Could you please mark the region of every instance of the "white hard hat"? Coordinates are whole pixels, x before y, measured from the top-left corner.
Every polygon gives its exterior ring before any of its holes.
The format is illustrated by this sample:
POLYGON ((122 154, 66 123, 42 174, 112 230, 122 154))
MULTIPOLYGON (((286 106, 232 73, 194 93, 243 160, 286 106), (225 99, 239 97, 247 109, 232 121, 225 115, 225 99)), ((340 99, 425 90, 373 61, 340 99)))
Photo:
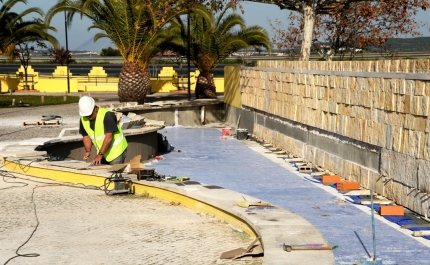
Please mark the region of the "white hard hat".
POLYGON ((88 96, 84 96, 80 98, 79 103, 79 112, 80 116, 87 116, 91 115, 95 106, 95 102, 93 98, 88 96))

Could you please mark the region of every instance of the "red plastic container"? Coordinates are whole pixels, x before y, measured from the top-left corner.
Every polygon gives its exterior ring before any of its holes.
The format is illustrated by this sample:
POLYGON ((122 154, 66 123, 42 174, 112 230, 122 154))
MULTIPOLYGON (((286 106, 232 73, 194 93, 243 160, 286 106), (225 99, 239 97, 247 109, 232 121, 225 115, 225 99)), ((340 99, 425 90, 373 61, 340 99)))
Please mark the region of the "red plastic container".
POLYGON ((227 128, 229 127, 226 128, 222 128, 222 136, 231 136, 231 128, 227 128))

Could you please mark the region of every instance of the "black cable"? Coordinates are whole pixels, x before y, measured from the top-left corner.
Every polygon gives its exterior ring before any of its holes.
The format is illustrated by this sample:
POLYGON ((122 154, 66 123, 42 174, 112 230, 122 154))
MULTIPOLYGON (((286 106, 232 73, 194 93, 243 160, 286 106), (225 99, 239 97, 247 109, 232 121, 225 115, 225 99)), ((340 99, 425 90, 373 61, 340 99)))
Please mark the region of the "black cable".
POLYGON ((30 240, 36 231, 39 225, 39 220, 37 216, 36 208, 36 204, 34 202, 34 192, 36 188, 40 188, 38 187, 34 187, 32 193, 31 200, 33 204, 34 212, 36 219, 37 224, 36 225, 29 237, 23 244, 19 246, 15 252, 16 256, 12 257, 5 262, 4 265, 5 265, 11 261, 12 260, 18 257, 37 257, 41 255, 37 253, 20 254, 18 253, 21 248, 30 241, 30 240))
MULTIPOLYGON (((54 183, 39 181, 25 178, 14 176, 11 174, 7 174, 14 177, 13 178, 25 180, 37 183, 45 184, 49 184, 52 186, 61 186, 75 188, 93 190, 99 190, 103 191, 103 189, 104 185, 99 186, 87 185, 83 183, 80 183, 64 182, 72 185, 61 184, 63 183, 54 183), (81 185, 85 187, 83 187, 75 186, 77 185, 81 185)), ((7 183, 15 183, 13 182, 8 182, 4 181, 7 183)), ((23 183, 25 182, 15 182, 18 183, 23 183)), ((26 185, 25 186, 27 186, 29 184, 25 183, 26 185)), ((19 187, 25 187, 23 186, 21 186, 19 187)), ((8 188, 3 188, 6 189, 8 188)))
POLYGON ((30 165, 35 162, 39 162, 45 160, 49 159, 48 158, 48 157, 44 158, 37 158, 32 160, 27 164, 25 165, 20 162, 21 160, 25 160, 23 159, 18 159, 18 163, 17 161, 19 167, 23 172, 27 172, 30 168, 30 165))
POLYGON ((12 188, 15 188, 24 187, 28 185, 28 183, 20 182, 12 182, 6 181, 6 178, 16 178, 15 176, 9 173, 4 173, 8 171, 6 171, 0 170, 0 176, 2 176, 4 182, 6 183, 23 184, 25 185, 19 186, 12 186, 4 188, 1 188, 0 190, 4 190, 12 188))
POLYGON ((39 220, 37 214, 37 210, 36 205, 34 201, 34 193, 36 188, 48 187, 57 186, 62 186, 76 188, 85 189, 98 190, 102 190, 103 185, 99 187, 95 186, 88 186, 82 183, 74 184, 77 185, 82 185, 85 187, 79 187, 70 185, 66 185, 58 183, 51 183, 34 180, 23 178, 17 177, 9 173, 3 174, 7 171, 0 171, 0 175, 4 177, 3 178, 4 182, 9 183, 15 183, 26 184, 22 186, 16 186, 0 189, 3 190, 10 188, 19 187, 23 187, 28 186, 28 183, 20 182, 9 182, 5 181, 5 177, 21 179, 38 183, 46 184, 48 185, 42 186, 34 187, 32 192, 31 199, 33 206, 34 210, 34 214, 36 218, 36 225, 29 237, 23 244, 18 247, 16 251, 15 250, 16 255, 7 260, 4 264, 5 265, 15 258, 20 257, 37 257, 41 255, 37 253, 20 254, 19 251, 24 245, 28 243, 36 231, 39 225, 39 220))

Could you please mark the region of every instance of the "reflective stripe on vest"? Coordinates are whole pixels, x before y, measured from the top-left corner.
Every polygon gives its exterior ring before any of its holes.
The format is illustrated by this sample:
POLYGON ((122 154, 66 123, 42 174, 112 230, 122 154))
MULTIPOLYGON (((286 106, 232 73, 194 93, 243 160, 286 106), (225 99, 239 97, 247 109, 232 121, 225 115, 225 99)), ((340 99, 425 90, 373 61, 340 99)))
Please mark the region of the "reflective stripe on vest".
MULTIPOLYGON (((98 153, 103 144, 104 138, 105 140, 104 120, 106 113, 110 111, 104 108, 99 108, 98 111, 95 122, 95 130, 91 130, 89 119, 85 117, 81 117, 82 124, 89 137, 91 138, 93 144, 96 148, 98 153)), ((104 158, 109 162, 120 156, 128 146, 127 142, 123 134, 123 132, 120 126, 117 126, 118 130, 113 133, 113 138, 110 145, 108 149, 104 154, 104 158)))

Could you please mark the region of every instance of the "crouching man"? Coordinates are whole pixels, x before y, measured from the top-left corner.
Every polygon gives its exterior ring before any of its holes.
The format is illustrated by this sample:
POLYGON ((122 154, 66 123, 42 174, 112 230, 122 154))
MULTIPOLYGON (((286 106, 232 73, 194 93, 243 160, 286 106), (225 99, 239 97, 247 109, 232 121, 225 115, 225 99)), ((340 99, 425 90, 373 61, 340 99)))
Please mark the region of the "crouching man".
POLYGON ((79 113, 81 117, 80 120, 79 132, 83 137, 83 142, 85 149, 83 160, 87 160, 90 156, 92 145, 96 146, 97 156, 92 160, 92 164, 96 165, 103 164, 119 164, 124 163, 128 144, 121 128, 119 127, 115 113, 110 111, 107 109, 96 106, 93 98, 88 96, 82 96, 79 101, 79 113))

